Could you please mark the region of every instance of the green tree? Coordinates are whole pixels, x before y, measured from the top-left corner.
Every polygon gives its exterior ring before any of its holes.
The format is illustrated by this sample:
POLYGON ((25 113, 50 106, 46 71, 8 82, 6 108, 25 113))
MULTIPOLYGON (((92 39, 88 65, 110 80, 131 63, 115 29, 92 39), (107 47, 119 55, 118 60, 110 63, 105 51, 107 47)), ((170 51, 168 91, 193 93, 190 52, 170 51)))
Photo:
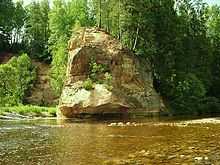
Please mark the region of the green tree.
POLYGON ((180 74, 174 78, 174 82, 175 84, 171 90, 172 93, 171 94, 169 100, 174 111, 174 113, 186 114, 186 113, 190 114, 195 113, 197 113, 199 108, 200 102, 205 96, 206 94, 206 90, 204 85, 201 80, 200 80, 193 74, 186 74, 182 73, 184 74, 180 74))
POLYGON ((14 13, 14 5, 12 1, 13 0, 1 0, 0 3, 0 49, 9 49, 10 45, 11 35, 13 28, 13 18, 12 20, 14 13))
POLYGON ((75 0, 68 2, 67 2, 60 0, 55 0, 53 3, 53 7, 50 12, 49 17, 50 28, 51 34, 49 39, 50 45, 50 51, 51 49, 53 60, 52 58, 51 77, 51 84, 55 92, 58 96, 62 93, 61 92, 65 79, 66 68, 68 56, 67 45, 68 41, 74 32, 73 30, 74 30, 75 25, 77 25, 88 26, 93 25, 93 18, 92 14, 89 13, 88 1, 86 0, 75 0))
POLYGON ((208 95, 213 96, 214 96, 220 99, 220 59, 220 7, 218 6, 211 6, 213 7, 209 7, 207 15, 208 15, 207 25, 208 27, 208 35, 211 41, 212 45, 213 60, 211 68, 212 79, 211 77, 212 85, 208 95))
POLYGON ((33 65, 32 64, 31 60, 28 56, 27 54, 21 54, 18 58, 14 57, 8 62, 8 64, 15 68, 17 68, 16 69, 18 76, 18 82, 17 86, 18 94, 19 99, 22 100, 26 95, 28 91, 32 86, 36 77, 36 71, 33 65))
POLYGON ((18 81, 17 72, 15 68, 7 64, 3 64, 5 65, 0 65, 0 106, 7 106, 16 105, 21 102, 20 101, 18 97, 17 98, 18 93, 17 88, 18 81))
POLYGON ((22 29, 24 26, 26 15, 26 14, 25 10, 23 6, 23 2, 21 1, 19 1, 15 3, 15 7, 13 21, 14 34, 13 35, 13 42, 16 43, 17 43, 22 40, 22 29))
POLYGON ((0 65, 0 106, 10 106, 17 105, 23 103, 23 100, 27 93, 30 89, 31 88, 36 77, 36 73, 35 69, 32 64, 30 58, 26 55, 28 54, 22 54, 22 55, 18 57, 14 57, 6 64, 0 65))
POLYGON ((15 4, 13 19, 13 24, 12 37, 11 50, 15 52, 20 50, 23 49, 24 49, 24 32, 23 32, 26 16, 26 12, 23 6, 23 2, 21 1, 17 1, 15 4))
POLYGON ((50 54, 48 50, 48 41, 50 33, 49 28, 49 18, 48 16, 50 8, 49 7, 49 2, 48 0, 44 0, 40 2, 33 2, 28 6, 27 7, 27 18, 25 30, 26 30, 26 41, 28 44, 28 49, 27 51, 35 58, 43 59, 47 61, 51 61, 51 57, 50 54))
POLYGON ((50 72, 50 83, 53 89, 55 94, 59 96, 61 94, 63 85, 66 77, 66 68, 68 56, 67 49, 67 42, 65 41, 60 40, 60 41, 61 42, 56 44, 56 50, 55 48, 52 52, 53 56, 52 64, 50 65, 52 66, 50 72))

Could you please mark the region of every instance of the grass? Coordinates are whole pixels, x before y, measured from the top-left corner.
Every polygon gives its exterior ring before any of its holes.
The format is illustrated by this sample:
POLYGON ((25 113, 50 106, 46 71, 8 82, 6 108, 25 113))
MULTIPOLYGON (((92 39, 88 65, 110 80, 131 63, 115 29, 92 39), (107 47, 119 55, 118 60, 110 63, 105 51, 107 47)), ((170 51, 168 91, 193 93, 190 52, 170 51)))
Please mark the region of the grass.
POLYGON ((0 115, 4 115, 6 113, 16 113, 22 115, 34 116, 49 117, 49 116, 51 117, 55 117, 56 115, 56 111, 57 111, 56 107, 44 107, 29 105, 20 105, 22 106, 6 107, 0 107, 0 115))

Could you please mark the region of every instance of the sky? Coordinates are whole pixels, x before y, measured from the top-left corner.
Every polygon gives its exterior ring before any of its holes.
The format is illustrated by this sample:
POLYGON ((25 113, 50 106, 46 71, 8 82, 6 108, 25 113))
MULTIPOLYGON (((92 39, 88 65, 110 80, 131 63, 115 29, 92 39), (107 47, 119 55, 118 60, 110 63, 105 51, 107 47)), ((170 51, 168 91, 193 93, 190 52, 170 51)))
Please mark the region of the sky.
POLYGON ((216 4, 220 5, 220 0, 206 0, 204 1, 211 5, 215 5, 216 4))
MULTIPOLYGON (((215 5, 216 4, 220 5, 220 0, 204 0, 204 2, 206 2, 211 5, 215 5)), ((25 5, 28 4, 34 0, 23 0, 25 5)), ((16 2, 18 0, 12 0, 16 2)), ((54 0, 50 0, 48 1, 52 1, 54 0)))

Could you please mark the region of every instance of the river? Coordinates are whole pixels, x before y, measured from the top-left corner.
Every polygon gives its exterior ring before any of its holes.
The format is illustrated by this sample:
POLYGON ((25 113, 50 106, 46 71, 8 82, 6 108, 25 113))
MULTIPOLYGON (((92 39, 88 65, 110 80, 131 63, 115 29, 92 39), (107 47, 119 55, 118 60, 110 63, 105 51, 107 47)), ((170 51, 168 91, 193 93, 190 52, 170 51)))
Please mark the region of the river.
POLYGON ((150 164, 154 165, 161 164, 165 164, 169 165, 176 164, 211 164, 220 165, 220 119, 211 119, 212 122, 205 122, 210 120, 197 120, 187 121, 168 119, 152 119, 132 121, 98 121, 66 120, 47 119, 33 120, 0 121, 0 165, 15 165, 19 164, 24 165, 103 165, 119 164, 122 165, 146 165, 150 164))

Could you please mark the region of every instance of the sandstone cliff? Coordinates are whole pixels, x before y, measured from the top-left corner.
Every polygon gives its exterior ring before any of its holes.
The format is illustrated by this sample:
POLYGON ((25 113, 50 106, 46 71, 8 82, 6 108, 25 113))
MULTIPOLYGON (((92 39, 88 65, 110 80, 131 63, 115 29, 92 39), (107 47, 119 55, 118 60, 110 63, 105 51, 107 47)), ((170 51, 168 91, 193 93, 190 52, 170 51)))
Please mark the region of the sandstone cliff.
POLYGON ((36 67, 37 74, 37 78, 34 84, 34 85, 30 91, 29 95, 25 98, 25 102, 32 105, 45 106, 52 106, 57 105, 58 101, 59 98, 55 96, 55 95, 53 92, 49 82, 49 71, 50 69, 49 64, 35 60, 32 60, 33 65, 36 67))
POLYGON ((142 114, 157 113, 161 111, 163 104, 161 99, 154 89, 149 65, 145 60, 137 58, 132 51, 122 47, 119 41, 118 41, 106 33, 95 29, 80 29, 69 43, 69 59, 67 71, 67 79, 60 99, 58 116, 67 118, 76 117, 86 114, 105 114, 109 113, 124 114, 136 114, 140 113, 142 114))

